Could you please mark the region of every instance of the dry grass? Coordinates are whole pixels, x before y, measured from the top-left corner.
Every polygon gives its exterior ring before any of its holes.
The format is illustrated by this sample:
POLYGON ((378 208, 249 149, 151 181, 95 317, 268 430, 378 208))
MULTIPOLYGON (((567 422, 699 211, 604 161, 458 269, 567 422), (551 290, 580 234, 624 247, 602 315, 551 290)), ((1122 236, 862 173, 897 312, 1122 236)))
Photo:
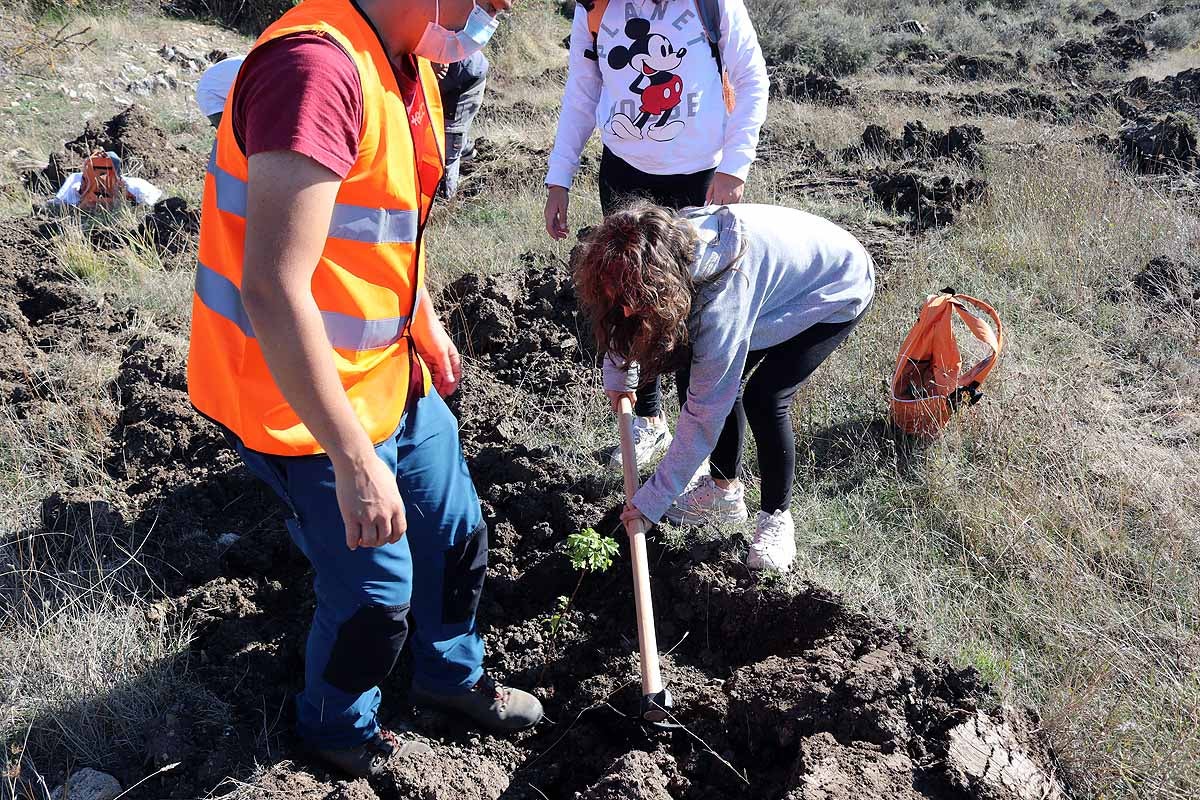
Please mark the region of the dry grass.
POLYGON ((150 620, 143 611, 107 599, 114 587, 103 580, 77 588, 74 602, 59 607, 62 612, 34 624, 28 619, 2 618, 0 628, 7 633, 0 640, 0 684, 3 688, 0 734, 9 745, 7 756, 14 766, 24 763, 26 780, 36 774, 39 766, 57 769, 78 765, 111 763, 121 754, 132 752, 152 753, 154 729, 159 728, 170 709, 186 701, 199 701, 220 719, 225 710, 219 699, 201 694, 187 676, 185 653, 191 635, 186 626, 150 620))
POLYGON ((1146 76, 1154 80, 1160 80, 1168 76, 1175 75, 1183 71, 1200 67, 1200 43, 1194 43, 1187 48, 1167 53, 1157 58, 1138 65, 1131 71, 1130 77, 1146 76))
MULTIPOLYGON (((911 244, 866 323, 815 377, 795 411, 801 454, 794 507, 800 533, 797 580, 816 580, 916 628, 936 654, 979 669, 1005 699, 1037 707, 1068 770, 1085 793, 1108 797, 1193 798, 1200 781, 1200 590, 1200 340, 1194 315, 1156 308, 1128 284, 1153 255, 1196 260, 1200 231, 1194 209, 1156 186, 1123 173, 1098 154, 1071 143, 1095 131, 1000 118, 964 119, 942 108, 835 108, 779 102, 770 110, 772 132, 833 152, 856 142, 868 122, 895 130, 912 118, 940 128, 966 120, 983 127, 992 145, 989 198, 948 230, 911 244), (996 303, 1008 327, 1009 343, 984 405, 960 419, 935 443, 915 446, 887 430, 883 388, 919 298, 949 283, 996 303)), ((100 466, 114 409, 108 388, 118 365, 65 352, 53 354, 36 383, 43 388, 46 412, 31 419, 0 415, 0 736, 38 769, 146 750, 138 732, 174 697, 194 692, 182 654, 191 632, 151 616, 137 547, 147 531, 86 532, 68 542, 29 536, 40 499, 65 484, 119 503, 100 466), (59 546, 53 559, 30 560, 30 544, 59 546)), ((429 227, 431 283, 443 285, 466 271, 498 273, 520 269, 525 253, 566 259, 573 242, 553 243, 542 230, 544 162, 532 149, 549 146, 560 89, 566 23, 547 1, 525 4, 511 25, 502 26, 493 52, 492 103, 478 130, 506 155, 487 161, 475 182, 500 184, 440 208, 429 227)), ((912 17, 927 23, 939 45, 1021 47, 1019 24, 1054 17, 1065 35, 1089 31, 1099 3, 1041 0, 980 6, 983 15, 929 0, 872 2, 850 11, 824 13, 808 37, 825 52, 886 45, 888 25, 912 17)), ((145 325, 187 318, 191 275, 166 270, 124 217, 113 222, 125 239, 113 250, 96 252, 77 223, 56 242, 58 262, 93 290, 124 298, 145 325)), ((615 434, 596 385, 583 385, 536 409, 513 407, 532 446, 556 445, 583 469, 615 434)), ((885 232, 895 221, 869 200, 795 193, 779 181, 799 164, 782 159, 753 170, 749 197, 808 208, 850 225, 885 232)), ((27 127, 0 129, 0 148, 49 147, 77 130, 78 108, 47 105, 56 90, 48 80, 35 86, 38 98, 0 116, 27 127)), ((141 28, 151 55, 154 39, 204 30, 146 18, 98 19, 101 47, 141 28)), ((584 172, 572 193, 572 230, 599 218, 594 175, 584 172)), ((165 105, 183 137, 207 135, 182 88, 165 105)), ((1157 77, 1194 63, 1195 49, 1166 54, 1141 69, 1157 77)), ((902 78, 865 74, 853 79, 873 88, 910 88, 902 78)), ((1107 3, 1124 16, 1149 10, 1149 1, 1107 3)), ((231 797, 270 794, 240 784, 231 797)), ((778 13, 797 16, 794 5, 776 3, 778 13)))
MULTIPOLYGON (((103 13, 89 14, 82 7, 37 25, 21 14, 0 9, 0 115, 0 197, 10 203, 20 202, 20 171, 36 165, 44 165, 48 155, 80 132, 87 120, 104 121, 134 102, 148 108, 172 135, 173 144, 201 150, 211 138, 192 96, 199 74, 180 71, 157 54, 162 45, 170 44, 202 57, 212 48, 244 53, 251 40, 230 32, 193 22, 174 21, 122 6, 103 13), (129 92, 130 83, 159 72, 173 73, 177 87, 144 97, 129 92)), ((187 186, 163 186, 167 190, 187 190, 187 186)))
MULTIPOLYGON (((885 55, 917 42, 951 53, 979 54, 998 51, 1022 52, 1033 64, 1053 60, 1052 47, 1066 39, 1088 39, 1100 32, 1091 22, 1103 10, 1113 10, 1124 18, 1135 18, 1164 6, 1153 0, 1113 0, 1105 3, 1055 0, 1000 0, 972 4, 950 3, 939 0, 903 0, 899 2, 872 0, 838 5, 811 0, 747 0, 747 6, 757 23, 760 39, 769 61, 801 63, 833 75, 854 74, 873 66, 885 55), (922 36, 900 31, 900 24, 911 19, 920 23, 926 31, 922 36)), ((1195 11, 1178 5, 1175 12, 1160 17, 1149 29, 1146 36, 1158 47, 1167 51, 1192 45, 1199 20, 1195 11)))
POLYGON ((1195 419, 1194 384, 1200 357, 1194 317, 1155 314, 1142 302, 1107 298, 1154 254, 1195 256, 1196 219, 1087 152, 1053 149, 1040 158, 1001 161, 991 169, 991 201, 949 232, 922 245, 909 273, 890 276, 890 292, 879 299, 873 316, 814 382, 797 411, 800 439, 809 454, 799 473, 802 575, 831 584, 925 630, 934 649, 980 669, 1008 697, 1040 708, 1054 744, 1083 790, 1109 796, 1188 797, 1200 779, 1200 596, 1200 528, 1200 449, 1195 432, 1181 437, 1171 428, 1195 419), (879 426, 884 412, 880 387, 892 368, 890 359, 921 295, 948 283, 996 303, 1008 327, 1008 346, 984 407, 960 420, 937 443, 914 449, 879 426), (1165 374, 1155 369, 1154 351, 1172 349, 1188 369, 1165 374), (1169 404, 1174 415, 1145 413, 1151 395, 1169 404))

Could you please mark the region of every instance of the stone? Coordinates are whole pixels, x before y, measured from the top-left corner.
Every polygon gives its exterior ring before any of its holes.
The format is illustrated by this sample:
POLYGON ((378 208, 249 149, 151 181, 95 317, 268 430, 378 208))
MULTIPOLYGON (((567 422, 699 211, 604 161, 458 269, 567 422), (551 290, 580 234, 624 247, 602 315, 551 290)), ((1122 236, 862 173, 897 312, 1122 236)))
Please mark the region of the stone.
POLYGON ((71 775, 66 782, 52 793, 51 800, 113 800, 122 793, 122 788, 119 782, 112 776, 91 768, 84 768, 71 775))
POLYGON ((1012 724, 1011 711, 1007 710, 1002 719, 996 720, 981 711, 949 731, 949 745, 946 757, 946 769, 955 785, 973 797, 1021 800, 1060 800, 1064 797, 1059 782, 1028 756, 1025 744, 1033 738, 1021 726, 1012 724))

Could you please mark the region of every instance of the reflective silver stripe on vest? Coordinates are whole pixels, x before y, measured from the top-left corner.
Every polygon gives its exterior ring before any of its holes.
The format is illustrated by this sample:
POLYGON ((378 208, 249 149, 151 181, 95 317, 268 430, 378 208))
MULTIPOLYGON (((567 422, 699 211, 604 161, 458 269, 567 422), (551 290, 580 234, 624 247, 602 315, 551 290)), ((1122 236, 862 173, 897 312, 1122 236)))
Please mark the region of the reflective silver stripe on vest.
POLYGON ((336 203, 333 210, 328 237, 368 243, 383 244, 412 243, 416 241, 418 225, 417 211, 411 210, 390 210, 336 203))
MULTIPOLYGON (((333 210, 328 237, 372 244, 391 244, 412 243, 416 241, 418 229, 418 213, 414 210, 392 210, 336 203, 333 210)), ((246 216, 247 196, 247 183, 218 166, 215 145, 210 154, 208 172, 214 177, 217 209, 242 218, 246 216)))
MULTIPOLYGON (((330 344, 335 348, 354 351, 372 350, 388 346, 402 339, 408 317, 404 316, 369 320, 334 311, 321 311, 324 325, 330 344)), ((195 290, 202 303, 213 312, 237 325, 248 338, 255 338, 253 327, 243 305, 239 288, 231 281, 205 265, 198 263, 195 290)))
POLYGON ((247 193, 246 182, 227 172, 217 164, 215 143, 208 164, 208 172, 213 175, 216 191, 216 203, 219 210, 244 218, 246 213, 247 199, 247 193))

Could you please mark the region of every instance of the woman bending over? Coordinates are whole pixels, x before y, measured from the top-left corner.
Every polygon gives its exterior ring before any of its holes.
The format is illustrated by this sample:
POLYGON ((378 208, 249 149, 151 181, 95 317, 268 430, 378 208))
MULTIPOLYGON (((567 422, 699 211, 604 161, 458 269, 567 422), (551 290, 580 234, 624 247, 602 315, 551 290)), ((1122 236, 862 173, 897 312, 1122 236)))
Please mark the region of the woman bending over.
POLYGON ((603 383, 614 409, 622 396, 632 398, 639 384, 676 369, 681 410, 676 435, 652 477, 637 491, 623 517, 690 525, 709 520, 738 523, 749 518, 739 475, 747 422, 757 442, 762 502, 746 564, 753 569, 788 570, 795 554, 794 523, 789 510, 795 467, 795 441, 789 412, 793 396, 808 377, 857 326, 874 295, 873 261, 854 236, 829 221, 794 209, 763 205, 710 206, 674 212, 643 202, 609 215, 591 234, 574 271, 580 302, 590 319, 601 351, 606 352, 603 383), (711 468, 690 491, 683 492, 707 457, 711 468))

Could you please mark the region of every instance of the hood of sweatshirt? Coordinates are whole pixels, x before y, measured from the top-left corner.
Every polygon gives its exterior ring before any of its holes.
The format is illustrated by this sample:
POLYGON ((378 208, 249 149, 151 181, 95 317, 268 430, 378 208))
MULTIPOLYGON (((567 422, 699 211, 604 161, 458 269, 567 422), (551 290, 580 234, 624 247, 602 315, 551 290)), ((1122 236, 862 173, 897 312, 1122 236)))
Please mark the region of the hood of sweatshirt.
POLYGON ((699 239, 692 268, 693 277, 699 281, 709 278, 729 266, 743 250, 743 236, 740 222, 727 205, 686 208, 679 212, 680 217, 690 223, 696 230, 699 239))

